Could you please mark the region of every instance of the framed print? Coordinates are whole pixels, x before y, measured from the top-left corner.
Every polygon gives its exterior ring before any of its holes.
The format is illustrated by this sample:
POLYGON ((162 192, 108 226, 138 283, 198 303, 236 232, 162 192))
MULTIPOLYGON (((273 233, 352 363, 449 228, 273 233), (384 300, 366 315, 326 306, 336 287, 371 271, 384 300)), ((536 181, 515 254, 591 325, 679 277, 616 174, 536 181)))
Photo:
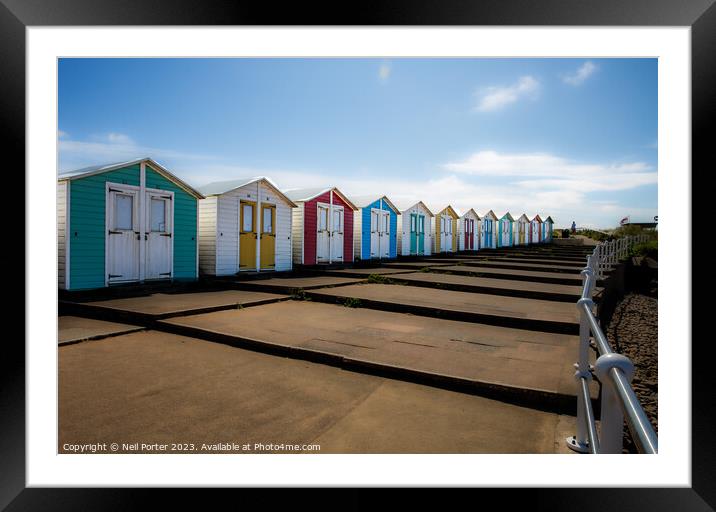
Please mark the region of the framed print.
MULTIPOLYGON (((8 509, 101 507, 105 499, 129 506, 140 487, 525 487, 513 496, 522 503, 551 500, 555 508, 711 509, 715 502, 709 343, 692 340, 693 272, 692 242, 706 232, 692 210, 692 169, 705 164, 713 106, 716 10, 710 2, 504 2, 497 6, 456 2, 400 2, 361 6, 352 16, 308 6, 274 12, 258 5, 176 2, 135 5, 68 0, 59 8, 48 2, 4 0, 0 6, 3 115, 9 180, 24 197, 22 241, 10 236, 6 249, 20 251, 24 272, 10 271, 9 293, 25 285, 25 347, 8 335, 3 366, 0 504, 8 509)), ((364 491, 350 495, 356 507, 372 496, 364 491)))

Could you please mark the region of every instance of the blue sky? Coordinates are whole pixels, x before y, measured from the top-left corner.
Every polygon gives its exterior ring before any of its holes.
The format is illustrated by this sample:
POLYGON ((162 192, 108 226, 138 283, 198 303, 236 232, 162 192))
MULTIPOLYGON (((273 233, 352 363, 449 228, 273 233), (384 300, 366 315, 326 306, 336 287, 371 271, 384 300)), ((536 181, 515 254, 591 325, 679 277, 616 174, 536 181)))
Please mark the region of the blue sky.
POLYGON ((396 199, 420 199, 435 206, 450 204, 463 211, 473 207, 480 215, 488 211, 551 215, 559 227, 571 224, 611 227, 628 214, 633 221, 647 221, 657 214, 657 59, 399 59, 61 59, 59 63, 59 168, 65 170, 150 156, 196 187, 211 181, 261 175, 270 177, 282 188, 337 185, 350 194, 385 194, 396 199))

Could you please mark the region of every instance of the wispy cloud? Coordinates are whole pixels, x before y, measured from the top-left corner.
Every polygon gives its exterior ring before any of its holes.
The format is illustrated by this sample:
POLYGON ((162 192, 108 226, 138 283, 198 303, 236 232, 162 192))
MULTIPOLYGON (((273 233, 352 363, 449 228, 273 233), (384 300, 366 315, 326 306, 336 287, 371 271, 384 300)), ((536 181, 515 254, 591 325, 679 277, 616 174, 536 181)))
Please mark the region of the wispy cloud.
POLYGON ((208 161, 213 159, 212 156, 189 153, 168 149, 149 147, 137 143, 128 135, 114 132, 103 134, 96 134, 91 136, 86 140, 73 140, 64 132, 59 132, 58 148, 59 156, 59 171, 70 170, 92 165, 124 161, 144 157, 151 157, 169 165, 186 160, 193 162, 200 160, 208 161))
POLYGON ((57 134, 58 138, 64 138, 69 137, 69 135, 68 133, 61 130, 58 130, 57 134))
POLYGON ((585 63, 576 70, 576 72, 569 74, 565 74, 562 78, 564 82, 570 85, 577 86, 582 84, 588 78, 598 69, 596 65, 590 61, 586 61, 585 63))
POLYGON ((480 112, 487 112, 499 110, 524 98, 535 98, 540 88, 540 84, 533 76, 522 76, 515 84, 508 86, 493 86, 476 92, 477 102, 475 109, 480 112))
POLYGON ((380 65, 378 74, 380 81, 384 83, 388 81, 392 71, 392 67, 390 62, 384 62, 380 65))

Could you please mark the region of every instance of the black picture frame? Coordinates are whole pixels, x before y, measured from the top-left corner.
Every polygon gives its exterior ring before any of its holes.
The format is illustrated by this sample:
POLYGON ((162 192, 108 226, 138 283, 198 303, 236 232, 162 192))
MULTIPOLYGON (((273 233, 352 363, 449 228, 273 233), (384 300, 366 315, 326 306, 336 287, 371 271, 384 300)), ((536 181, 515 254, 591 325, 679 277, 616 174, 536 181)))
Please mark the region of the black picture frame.
MULTIPOLYGON (((279 8, 269 2, 233 2, 202 0, 120 0, 0 0, 0 114, 5 163, 16 171, 4 173, 12 196, 24 199, 27 193, 24 182, 25 154, 25 28, 31 26, 144 25, 426 25, 691 26, 692 58, 692 169, 712 170, 710 128, 716 118, 716 10, 713 0, 492 0, 480 2, 465 0, 405 0, 386 2, 287 3, 279 8)), ((710 335, 692 341, 692 488, 661 488, 484 490, 512 506, 526 506, 556 510, 712 510, 716 502, 716 440, 714 422, 716 403, 712 396, 710 335)), ((0 359, 0 508, 11 510, 129 510, 146 501, 149 490, 136 489, 53 489, 25 488, 25 351, 18 332, 6 329, 0 359)), ((22 230, 15 219, 10 235, 17 248, 11 255, 4 251, 0 258, 7 272, 5 310, 14 325, 22 313, 9 308, 24 309, 26 263, 24 250, 25 224, 22 216, 22 230)), ((371 490, 351 491, 343 500, 344 508, 354 508, 376 502, 371 490)), ((184 491, 161 491, 164 504, 177 498, 185 507, 191 504, 184 491)), ((695 307, 691 319, 707 318, 704 305, 684 296, 695 307)), ((587 463, 584 467, 584 487, 593 485, 587 463)), ((430 502, 418 491, 411 496, 425 505, 430 502)), ((255 494, 244 492, 243 505, 255 500, 255 494)), ((684 179, 696 180, 698 174, 684 170, 684 179)), ((694 255, 691 264, 706 263, 705 257, 694 255)), ((270 499, 265 492, 261 498, 264 507, 270 499)), ((322 502, 336 505, 323 494, 322 502)), ((303 493, 305 500, 315 500, 303 493)))

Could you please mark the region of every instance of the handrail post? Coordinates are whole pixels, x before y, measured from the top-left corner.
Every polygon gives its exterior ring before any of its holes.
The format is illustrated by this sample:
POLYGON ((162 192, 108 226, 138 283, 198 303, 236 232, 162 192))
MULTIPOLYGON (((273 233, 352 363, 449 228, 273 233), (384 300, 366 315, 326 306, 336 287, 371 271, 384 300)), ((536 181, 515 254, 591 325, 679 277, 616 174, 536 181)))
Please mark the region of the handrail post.
POLYGON ((566 438, 567 446, 574 451, 581 453, 590 453, 588 438, 588 425, 587 404, 582 392, 581 379, 586 379, 587 387, 592 379, 589 364, 590 336, 590 327, 582 305, 587 304, 591 307, 593 306, 592 293, 594 278, 592 256, 588 256, 587 265, 581 272, 583 279, 583 289, 582 298, 577 302, 577 307, 580 312, 578 362, 574 365, 576 370, 574 375, 577 391, 576 435, 566 438))
POLYGON ((615 383, 611 372, 615 371, 623 373, 630 383, 633 376, 634 370, 633 363, 625 356, 615 353, 608 353, 600 356, 594 366, 594 373, 602 384, 601 405, 601 421, 600 448, 602 453, 615 454, 622 454, 623 443, 624 415, 618 395, 615 383))

